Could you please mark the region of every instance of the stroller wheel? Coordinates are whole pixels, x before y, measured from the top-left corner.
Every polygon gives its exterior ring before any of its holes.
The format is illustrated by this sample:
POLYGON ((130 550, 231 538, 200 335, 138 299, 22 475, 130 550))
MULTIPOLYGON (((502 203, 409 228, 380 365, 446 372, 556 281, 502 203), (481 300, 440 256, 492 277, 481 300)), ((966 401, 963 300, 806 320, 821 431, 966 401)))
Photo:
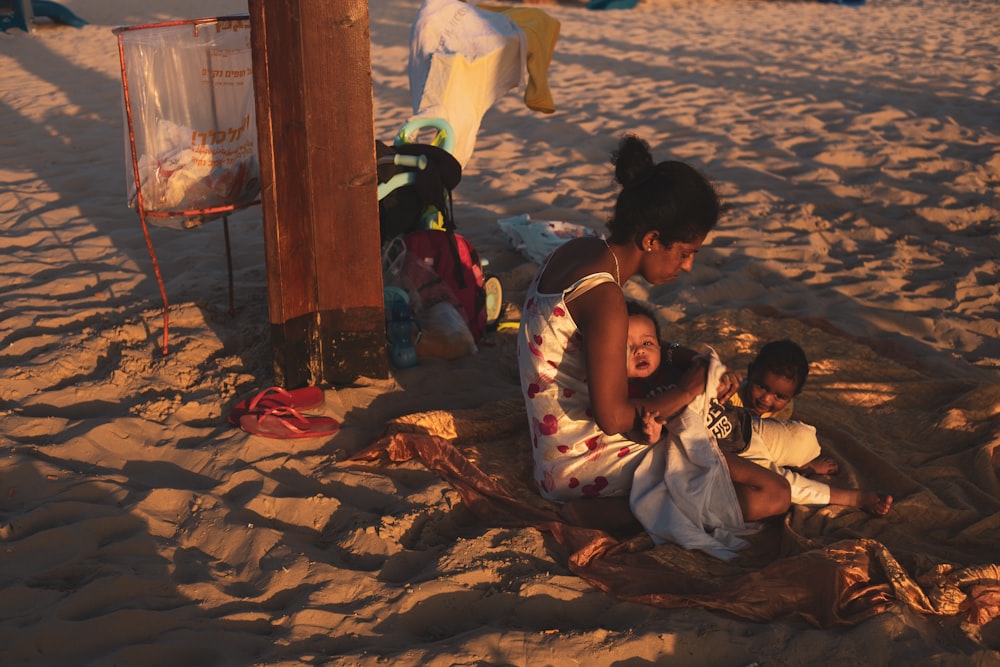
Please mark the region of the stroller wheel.
POLYGON ((502 312, 503 300, 503 291, 500 279, 494 275, 486 275, 483 286, 486 294, 486 314, 487 326, 490 328, 495 328, 498 322, 502 312))

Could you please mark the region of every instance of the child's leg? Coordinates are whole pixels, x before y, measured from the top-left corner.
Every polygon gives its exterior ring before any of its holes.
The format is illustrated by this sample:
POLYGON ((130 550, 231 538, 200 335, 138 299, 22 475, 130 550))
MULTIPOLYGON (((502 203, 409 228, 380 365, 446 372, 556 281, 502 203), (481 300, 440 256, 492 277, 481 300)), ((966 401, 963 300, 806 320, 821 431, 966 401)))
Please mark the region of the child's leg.
POLYGON ((789 483, 791 491, 791 503, 805 505, 826 505, 831 503, 832 489, 829 485, 809 478, 790 468, 778 468, 774 471, 783 476, 789 483))
POLYGON ((859 508, 875 516, 885 516, 889 511, 893 502, 892 495, 882 494, 872 491, 840 489, 831 487, 830 492, 830 504, 836 504, 859 508))
POLYGON ((892 496, 871 491, 845 489, 837 488, 801 475, 789 468, 777 468, 776 472, 789 482, 791 493, 791 502, 795 504, 815 506, 836 505, 843 505, 862 509, 874 516, 885 516, 891 507, 893 501, 892 496))
MULTIPOLYGON (((833 504, 858 507, 875 516, 883 516, 887 514, 892 504, 892 496, 869 491, 850 490, 834 488, 800 473, 798 469, 780 466, 770 459, 772 452, 766 445, 764 438, 756 430, 751 445, 739 457, 762 468, 768 469, 784 478, 789 483, 791 503, 814 506, 833 504)), ((788 435, 784 422, 773 422, 778 424, 779 432, 788 435)), ((807 427, 805 431, 800 431, 800 435, 809 433, 812 427, 807 427)), ((775 430, 767 427, 764 432, 773 434, 775 430)), ((808 446, 809 438, 802 438, 808 446)))
POLYGON ((843 505, 862 509, 874 516, 885 516, 891 507, 893 498, 889 495, 868 491, 837 488, 799 474, 790 468, 779 468, 775 471, 782 475, 789 483, 791 491, 791 502, 796 504, 816 506, 831 505, 843 505))
POLYGON ((735 454, 725 452, 724 454, 745 521, 756 521, 784 513, 790 508, 791 496, 789 484, 783 477, 768 469, 746 460, 735 454))
POLYGON ((769 469, 785 478, 791 486, 791 503, 809 505, 825 505, 829 503, 829 486, 818 481, 812 480, 798 468, 795 468, 774 459, 779 458, 788 461, 788 452, 798 452, 798 457, 791 460, 808 463, 809 454, 818 454, 820 449, 813 427, 797 422, 788 422, 770 419, 756 419, 752 425, 752 437, 748 446, 739 456, 760 466, 769 469))

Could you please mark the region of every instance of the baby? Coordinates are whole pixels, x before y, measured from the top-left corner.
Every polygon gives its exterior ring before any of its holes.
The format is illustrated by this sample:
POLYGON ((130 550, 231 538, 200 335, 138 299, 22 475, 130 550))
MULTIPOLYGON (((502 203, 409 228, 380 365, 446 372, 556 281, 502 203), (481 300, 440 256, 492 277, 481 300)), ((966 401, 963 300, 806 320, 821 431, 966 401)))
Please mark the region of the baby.
MULTIPOLYGON (((664 348, 660 341, 660 330, 652 311, 637 302, 629 300, 627 306, 629 316, 628 329, 627 375, 629 379, 629 397, 638 398, 654 395, 674 384, 697 354, 692 350, 671 342, 664 348)), ((750 415, 746 410, 713 400, 706 418, 706 426, 715 435, 719 448, 734 453, 739 453, 747 448, 750 435, 750 415)), ((657 442, 662 434, 662 422, 670 419, 661 419, 660 415, 643 413, 635 429, 646 442, 657 442)))

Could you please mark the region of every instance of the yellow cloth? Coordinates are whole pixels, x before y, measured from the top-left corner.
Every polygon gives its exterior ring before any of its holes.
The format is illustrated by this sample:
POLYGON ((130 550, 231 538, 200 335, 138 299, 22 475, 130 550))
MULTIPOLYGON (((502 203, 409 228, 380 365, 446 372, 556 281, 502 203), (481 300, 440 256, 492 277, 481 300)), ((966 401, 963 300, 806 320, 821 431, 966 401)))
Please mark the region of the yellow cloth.
POLYGON ((523 101, 530 109, 546 113, 555 112, 554 102, 547 81, 547 74, 561 26, 560 22, 540 9, 528 7, 512 7, 477 5, 481 9, 502 13, 516 23, 525 33, 528 45, 526 64, 528 79, 523 101))

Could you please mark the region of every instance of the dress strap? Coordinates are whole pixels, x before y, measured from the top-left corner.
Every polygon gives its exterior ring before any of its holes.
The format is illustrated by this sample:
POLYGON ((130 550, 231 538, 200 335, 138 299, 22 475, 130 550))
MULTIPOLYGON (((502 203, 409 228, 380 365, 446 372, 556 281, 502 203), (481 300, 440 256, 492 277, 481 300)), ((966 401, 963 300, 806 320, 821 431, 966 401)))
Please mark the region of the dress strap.
POLYGON ((616 278, 607 272, 599 272, 583 277, 564 291, 564 299, 567 304, 578 297, 583 295, 592 289, 598 286, 609 282, 617 284, 616 278))

